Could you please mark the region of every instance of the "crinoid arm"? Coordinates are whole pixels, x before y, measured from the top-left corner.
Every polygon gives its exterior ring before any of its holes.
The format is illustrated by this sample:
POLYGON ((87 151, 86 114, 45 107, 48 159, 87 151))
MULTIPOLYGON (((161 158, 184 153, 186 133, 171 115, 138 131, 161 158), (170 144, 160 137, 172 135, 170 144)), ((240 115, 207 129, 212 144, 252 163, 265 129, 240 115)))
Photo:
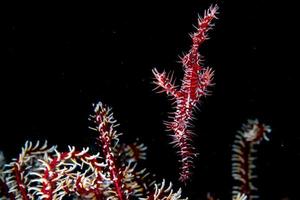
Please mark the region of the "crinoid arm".
POLYGON ((234 198, 233 196, 233 200, 247 200, 247 196, 244 194, 238 193, 234 198))
POLYGON ((237 132, 232 148, 232 176, 234 180, 234 184, 232 192, 233 198, 240 194, 244 194, 247 195, 249 200, 258 199, 257 188, 255 185, 254 181, 257 177, 256 170, 256 164, 258 145, 264 140, 268 141, 269 139, 267 135, 271 130, 270 126, 261 123, 256 119, 252 120, 248 120, 247 123, 243 124, 241 130, 237 132))
POLYGON ((142 198, 139 200, 188 200, 188 198, 182 198, 181 195, 182 192, 181 189, 179 189, 176 191, 173 190, 173 187, 172 183, 169 183, 169 185, 166 185, 166 183, 164 179, 161 184, 155 184, 155 188, 154 192, 153 192, 146 198, 142 198))

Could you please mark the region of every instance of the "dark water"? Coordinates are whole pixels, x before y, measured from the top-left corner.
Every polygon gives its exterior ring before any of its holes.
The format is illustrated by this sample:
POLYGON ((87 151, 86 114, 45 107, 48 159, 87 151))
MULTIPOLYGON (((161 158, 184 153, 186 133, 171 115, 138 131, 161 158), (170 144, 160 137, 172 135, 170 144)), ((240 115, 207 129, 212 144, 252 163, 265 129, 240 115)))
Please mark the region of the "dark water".
POLYGON ((191 43, 188 34, 195 30, 191 26, 196 23, 198 13, 202 13, 213 1, 189 1, 164 5, 160 2, 150 1, 123 5, 116 3, 112 5, 80 3, 49 5, 10 5, 6 17, 6 63, 1 66, 1 133, 0 148, 8 158, 17 157, 25 140, 48 140, 50 144, 58 144, 63 150, 68 144, 80 146, 94 146, 94 136, 88 129, 88 116, 92 110, 91 104, 100 100, 113 107, 115 117, 121 124, 119 130, 124 133, 123 141, 132 141, 137 137, 148 146, 149 156, 144 165, 159 177, 163 177, 175 183, 176 187, 183 187, 184 195, 194 199, 204 199, 205 193, 210 192, 223 199, 230 199, 232 182, 230 160, 233 135, 248 118, 258 118, 263 122, 271 126, 270 142, 260 145, 258 168, 259 180, 257 184, 260 190, 261 199, 282 199, 286 197, 296 199, 297 185, 295 181, 299 180, 300 139, 296 122, 298 105, 295 66, 281 62, 281 52, 286 50, 280 44, 284 43, 283 37, 276 37, 280 28, 276 25, 277 12, 268 9, 264 3, 257 1, 217 2, 221 8, 215 29, 210 32, 210 39, 201 47, 200 52, 205 58, 203 65, 212 67, 216 71, 215 81, 216 85, 211 89, 212 95, 203 100, 194 122, 196 135, 194 143, 199 153, 192 182, 185 187, 177 182, 178 173, 175 150, 168 144, 170 140, 162 124, 172 107, 164 94, 153 93, 152 75, 151 70, 154 66, 160 70, 173 71, 179 81, 183 74, 178 56, 188 51, 191 43))

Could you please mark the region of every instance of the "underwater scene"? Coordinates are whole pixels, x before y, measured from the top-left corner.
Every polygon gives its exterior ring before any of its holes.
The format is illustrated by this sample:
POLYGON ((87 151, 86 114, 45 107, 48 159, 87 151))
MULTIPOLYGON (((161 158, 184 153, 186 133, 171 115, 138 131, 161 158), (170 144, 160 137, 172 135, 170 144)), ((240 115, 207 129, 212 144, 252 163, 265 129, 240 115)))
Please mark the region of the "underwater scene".
POLYGON ((273 12, 261 12, 268 6, 262 1, 248 1, 194 0, 178 2, 147 1, 139 2, 118 2, 77 3, 9 5, 6 23, 6 41, 5 58, 8 62, 3 65, 1 84, 1 111, 0 168, 0 199, 7 200, 129 200, 133 199, 150 200, 294 200, 300 199, 298 192, 300 173, 300 137, 297 133, 297 103, 296 74, 290 65, 282 66, 272 34, 276 34, 279 28, 272 19, 278 16, 273 12))

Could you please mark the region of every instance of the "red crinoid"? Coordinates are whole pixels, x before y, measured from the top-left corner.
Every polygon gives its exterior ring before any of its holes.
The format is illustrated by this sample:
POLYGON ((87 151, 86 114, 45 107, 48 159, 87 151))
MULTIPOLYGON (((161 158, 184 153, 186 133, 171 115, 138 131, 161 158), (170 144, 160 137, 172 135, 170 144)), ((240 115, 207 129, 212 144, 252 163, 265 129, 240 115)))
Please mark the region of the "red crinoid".
POLYGON ((208 39, 207 33, 213 26, 212 21, 216 16, 218 8, 216 5, 211 7, 204 13, 204 17, 198 19, 197 31, 191 35, 192 41, 192 46, 190 50, 181 60, 183 65, 184 73, 182 84, 180 88, 175 85, 172 76, 168 76, 166 72, 159 73, 156 69, 153 69, 153 73, 155 77, 155 83, 159 89, 159 87, 171 97, 174 99, 176 104, 175 111, 171 117, 172 121, 166 123, 167 129, 172 131, 174 133, 173 142, 179 149, 179 154, 181 158, 181 164, 180 181, 185 183, 191 177, 191 168, 193 168, 193 158, 197 155, 194 151, 194 147, 190 144, 192 133, 190 129, 191 121, 193 118, 193 113, 201 97, 207 95, 208 87, 212 85, 213 71, 211 68, 204 68, 200 62, 200 57, 198 50, 201 44, 208 39))
POLYGON ((4 156, 0 150, 0 199, 6 200, 7 199, 13 200, 17 199, 24 200, 40 199, 47 200, 75 199, 96 200, 123 200, 134 199, 157 200, 163 199, 184 200, 181 197, 181 190, 173 191, 171 182, 168 188, 163 180, 161 184, 156 183, 151 174, 145 169, 140 169, 137 162, 146 158, 146 147, 142 144, 135 143, 129 144, 119 143, 119 133, 114 129, 117 125, 110 108, 100 102, 95 105, 94 113, 89 117, 93 124, 90 128, 96 131, 100 151, 96 154, 92 154, 88 147, 82 150, 69 146, 69 151, 59 152, 56 146, 48 147, 47 142, 42 146, 38 141, 35 145, 28 141, 23 148, 18 158, 14 159, 8 164, 5 165, 4 156))

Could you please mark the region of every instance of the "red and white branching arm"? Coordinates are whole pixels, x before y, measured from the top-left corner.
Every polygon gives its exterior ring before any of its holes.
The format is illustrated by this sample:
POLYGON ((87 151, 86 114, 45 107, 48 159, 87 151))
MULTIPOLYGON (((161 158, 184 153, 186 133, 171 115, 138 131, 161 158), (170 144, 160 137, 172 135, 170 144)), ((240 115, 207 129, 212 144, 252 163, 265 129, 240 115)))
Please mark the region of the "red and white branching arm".
POLYGON ((244 194, 248 196, 248 200, 258 199, 257 189, 255 186, 254 181, 257 177, 255 171, 256 165, 255 161, 257 158, 256 154, 257 150, 257 146, 264 140, 268 141, 267 133, 271 132, 270 126, 261 123, 256 119, 254 120, 250 120, 245 124, 243 124, 242 129, 236 134, 234 142, 232 148, 232 176, 235 182, 234 186, 232 191, 233 199, 240 194, 244 194))
POLYGON ((145 153, 146 147, 142 144, 135 143, 128 145, 118 143, 120 134, 115 131, 116 123, 114 119, 110 108, 100 102, 95 106, 94 113, 90 118, 95 125, 90 129, 97 131, 100 148, 100 152, 96 154, 91 154, 88 147, 77 151, 75 147, 69 147, 69 150, 64 152, 58 152, 56 146, 48 147, 47 142, 41 146, 38 141, 34 146, 32 142, 26 142, 18 158, 12 160, 9 164, 5 165, 3 154, 0 153, 0 199, 21 200, 41 199, 42 200, 61 200, 65 197, 71 197, 72 199, 103 200, 108 199, 112 200, 145 199, 153 200, 168 199, 181 200, 181 189, 174 193, 171 186, 165 187, 164 180, 160 187, 148 176, 150 176, 146 169, 139 170, 136 163, 141 159, 145 159, 146 155, 145 153), (151 189, 155 183, 155 190, 151 189))
POLYGON ((194 151, 194 147, 190 144, 192 133, 190 129, 193 113, 201 97, 208 94, 208 87, 212 85, 213 74, 213 70, 210 68, 202 66, 198 49, 204 41, 208 39, 207 32, 213 27, 212 20, 216 18, 218 8, 216 5, 211 7, 204 13, 204 17, 198 19, 197 31, 191 35, 192 41, 192 46, 188 53, 180 59, 183 65, 184 75, 180 88, 174 84, 173 76, 169 76, 166 72, 159 73, 156 68, 152 70, 155 77, 154 83, 163 91, 168 95, 174 99, 176 104, 175 111, 171 117, 172 121, 166 122, 167 129, 172 131, 174 133, 173 138, 173 142, 179 149, 179 153, 181 160, 180 181, 185 182, 191 177, 191 170, 193 167, 193 158, 197 155, 194 151))
POLYGON ((115 129, 117 125, 110 108, 105 106, 100 102, 95 106, 95 107, 94 111, 95 115, 91 115, 91 118, 93 118, 96 125, 96 130, 98 133, 98 139, 101 145, 103 154, 105 157, 106 162, 108 166, 110 176, 113 181, 114 186, 117 193, 118 199, 123 200, 125 199, 125 195, 123 190, 122 187, 122 173, 116 164, 116 160, 115 156, 113 152, 113 145, 116 145, 118 142, 118 135, 115 129))

